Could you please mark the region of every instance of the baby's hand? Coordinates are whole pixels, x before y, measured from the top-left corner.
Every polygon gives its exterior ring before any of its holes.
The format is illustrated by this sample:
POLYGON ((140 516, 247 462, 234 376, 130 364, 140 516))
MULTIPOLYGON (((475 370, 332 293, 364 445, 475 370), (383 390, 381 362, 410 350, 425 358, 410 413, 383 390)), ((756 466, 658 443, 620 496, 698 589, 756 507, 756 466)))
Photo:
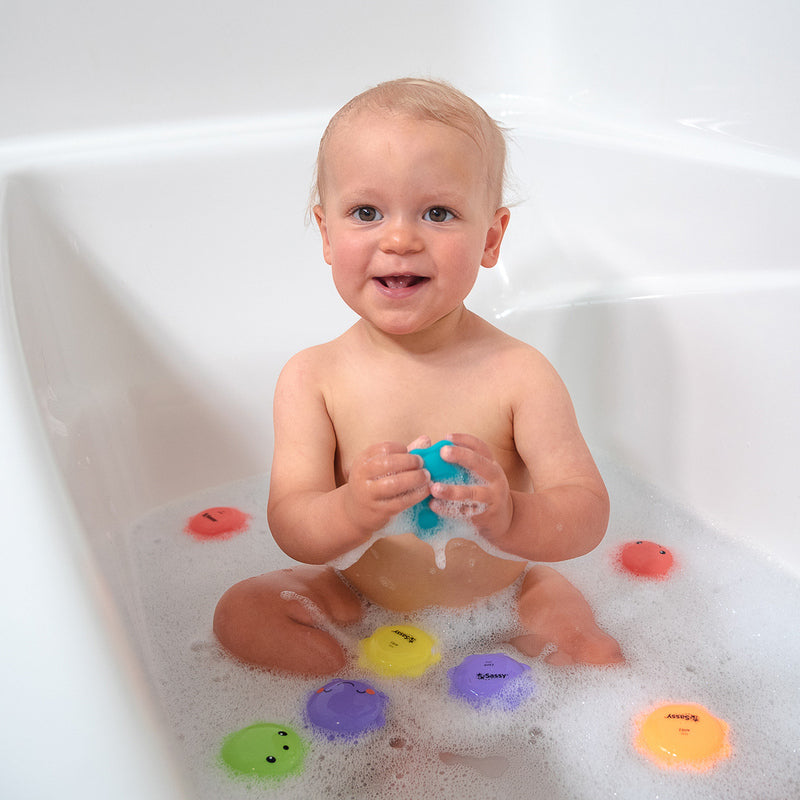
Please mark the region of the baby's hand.
POLYGON ((406 446, 391 442, 384 442, 367 448, 353 461, 348 480, 345 510, 354 525, 369 535, 381 529, 397 514, 428 496, 430 492, 430 474, 424 468, 423 458, 409 453, 406 446))
POLYGON ((486 483, 480 484, 458 485, 433 482, 429 491, 434 498, 429 502, 431 510, 442 516, 470 518, 479 533, 490 541, 495 541, 509 530, 513 515, 513 504, 507 478, 503 469, 495 460, 488 445, 476 437, 466 434, 454 434, 450 438, 454 445, 442 448, 441 455, 444 461, 460 465, 486 483))

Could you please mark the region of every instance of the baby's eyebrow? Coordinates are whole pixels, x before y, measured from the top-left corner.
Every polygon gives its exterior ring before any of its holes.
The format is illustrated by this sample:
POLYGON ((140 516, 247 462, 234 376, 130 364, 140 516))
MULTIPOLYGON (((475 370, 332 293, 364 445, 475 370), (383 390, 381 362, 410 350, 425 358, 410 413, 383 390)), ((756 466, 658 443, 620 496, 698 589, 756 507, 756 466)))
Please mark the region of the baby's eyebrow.
POLYGON ((364 187, 349 191, 346 195, 341 196, 341 204, 353 206, 360 205, 376 204, 380 198, 380 192, 373 188, 364 187))
POLYGON ((427 207, 444 206, 461 206, 467 203, 472 194, 467 192, 460 188, 443 187, 422 197, 422 204, 427 207))

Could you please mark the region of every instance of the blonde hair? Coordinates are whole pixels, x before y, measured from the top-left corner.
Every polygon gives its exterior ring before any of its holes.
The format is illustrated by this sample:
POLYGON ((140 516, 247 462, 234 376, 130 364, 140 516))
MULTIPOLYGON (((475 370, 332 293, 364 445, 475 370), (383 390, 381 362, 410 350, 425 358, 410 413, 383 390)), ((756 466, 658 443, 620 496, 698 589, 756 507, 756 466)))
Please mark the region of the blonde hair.
POLYGON ((457 129, 469 136, 485 154, 488 166, 487 182, 495 207, 501 207, 506 174, 506 143, 503 129, 479 104, 445 81, 416 78, 401 78, 379 84, 356 96, 343 106, 331 119, 320 141, 310 205, 324 202, 323 179, 327 145, 333 133, 347 119, 364 111, 392 113, 424 121, 435 121, 457 129))

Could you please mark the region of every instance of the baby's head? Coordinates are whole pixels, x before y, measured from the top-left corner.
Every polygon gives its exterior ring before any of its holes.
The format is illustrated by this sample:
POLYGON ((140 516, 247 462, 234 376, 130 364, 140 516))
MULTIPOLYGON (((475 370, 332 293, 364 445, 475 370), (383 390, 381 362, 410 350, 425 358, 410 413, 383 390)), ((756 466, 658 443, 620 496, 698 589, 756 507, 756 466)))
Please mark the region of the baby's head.
POLYGON ((331 138, 342 125, 360 114, 367 113, 390 115, 422 121, 438 122, 461 131, 474 141, 485 157, 487 189, 493 208, 501 207, 506 167, 506 143, 502 129, 478 104, 461 92, 445 82, 426 79, 402 78, 380 84, 358 95, 342 107, 331 119, 320 141, 316 169, 316 178, 312 194, 312 205, 325 204, 325 174, 327 149, 331 138))

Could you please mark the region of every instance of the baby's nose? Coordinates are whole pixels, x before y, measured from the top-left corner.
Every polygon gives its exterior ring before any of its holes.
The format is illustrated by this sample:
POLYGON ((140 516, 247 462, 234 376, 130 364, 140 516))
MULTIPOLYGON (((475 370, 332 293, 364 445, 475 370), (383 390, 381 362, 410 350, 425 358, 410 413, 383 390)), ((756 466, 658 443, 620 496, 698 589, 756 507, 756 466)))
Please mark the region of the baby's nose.
POLYGON ((383 228, 383 236, 381 242, 381 247, 384 252, 402 255, 420 251, 423 246, 422 240, 417 227, 412 221, 401 219, 395 219, 383 228))

